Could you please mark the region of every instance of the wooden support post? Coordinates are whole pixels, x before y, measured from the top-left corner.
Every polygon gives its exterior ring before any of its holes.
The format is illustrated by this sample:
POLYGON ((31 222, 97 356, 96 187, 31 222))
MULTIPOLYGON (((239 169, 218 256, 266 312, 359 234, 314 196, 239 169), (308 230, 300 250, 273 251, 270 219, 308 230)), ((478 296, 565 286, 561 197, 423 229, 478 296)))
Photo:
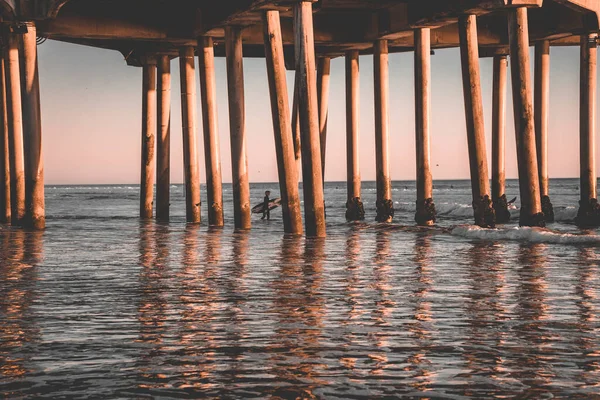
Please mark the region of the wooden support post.
POLYGON ((322 237, 326 236, 321 158, 320 141, 319 135, 318 104, 314 42, 312 2, 306 1, 300 1, 294 5, 294 27, 298 92, 299 115, 301 132, 302 168, 305 218, 306 232, 307 236, 316 237, 322 237))
POLYGON ((156 86, 157 70, 156 59, 153 57, 147 57, 143 64, 142 81, 142 129, 141 152, 141 164, 140 205, 140 218, 145 219, 151 219, 153 215, 154 183, 155 175, 155 148, 157 104, 157 93, 156 86))
POLYGON ((158 131, 157 140, 157 175, 156 196, 156 218, 160 221, 168 221, 170 214, 170 129, 171 103, 171 85, 170 56, 161 54, 158 59, 157 94, 157 127, 158 131))
POLYGON ((490 186, 488 178, 488 171, 485 138, 482 95, 481 90, 476 19, 476 15, 464 15, 459 18, 459 30, 464 97, 471 179, 474 215, 476 225, 484 227, 495 227, 495 215, 490 196, 490 186))
POLYGON ((26 22, 27 30, 22 37, 22 45, 23 51, 22 55, 23 65, 21 69, 22 74, 21 79, 22 96, 23 136, 25 168, 25 195, 26 205, 25 226, 34 229, 45 229, 44 170, 42 144, 42 135, 41 118, 40 97, 36 35, 36 26, 34 22, 26 22))
POLYGON ((521 7, 508 10, 508 16, 510 55, 515 127, 521 205, 519 222, 521 226, 545 226, 544 217, 542 213, 535 139, 535 127, 533 109, 533 98, 529 58, 529 41, 527 8, 521 7))
POLYGON ((506 94, 507 72, 508 61, 506 55, 496 55, 493 59, 493 80, 492 145, 492 193, 493 205, 496 215, 496 223, 504 223, 510 221, 510 215, 505 190, 505 141, 506 107, 506 94))
POLYGON ((248 165, 246 143, 244 88, 243 61, 241 28, 228 26, 225 31, 226 39, 226 52, 229 110, 231 154, 235 229, 250 229, 251 225, 250 194, 248 171, 248 165))
POLYGON ((321 151, 321 157, 322 175, 323 183, 325 180, 325 170, 326 148, 327 127, 329 95, 330 71, 330 63, 331 59, 328 57, 323 57, 318 59, 317 66, 317 86, 318 96, 319 118, 320 147, 321 151))
POLYGON ((208 207, 208 218, 210 226, 218 227, 222 227, 224 223, 222 204, 222 184, 218 129, 216 90, 216 82, 214 64, 214 51, 212 38, 208 37, 200 37, 198 41, 199 71, 201 86, 201 93, 203 124, 205 158, 206 180, 208 207))
POLYGON ((358 50, 346 51, 345 59, 346 81, 346 145, 347 167, 347 194, 346 211, 345 216, 348 221, 364 220, 365 215, 364 208, 361 198, 361 180, 359 162, 359 130, 360 98, 359 93, 360 89, 359 76, 359 54, 358 50))
POLYGON ((6 41, 6 56, 5 60, 6 78, 7 106, 7 111, 9 138, 10 167, 11 189, 11 225, 20 226, 24 224, 26 206, 25 199, 25 175, 23 137, 20 65, 18 40, 18 35, 11 33, 7 33, 5 37, 6 41))
POLYGON ((298 186, 298 176, 294 154, 294 146, 290 121, 290 111, 288 101, 288 96, 279 12, 275 11, 265 11, 263 17, 265 52, 270 94, 276 153, 277 158, 279 181, 282 203, 284 229, 286 233, 301 235, 303 231, 298 186))
POLYGON ((5 64, 5 59, 4 54, 0 54, 0 223, 10 223, 11 217, 10 165, 9 138, 7 111, 6 83, 5 64))
POLYGON ((416 138, 416 171, 417 195, 415 221, 420 225, 433 225, 436 220, 436 212, 433 200, 433 187, 430 160, 430 123, 431 63, 430 28, 419 28, 414 31, 415 55, 414 71, 415 75, 415 116, 416 138))
POLYGON ((535 50, 535 58, 534 107, 536 146, 542 213, 544 212, 545 222, 554 222, 554 215, 553 206, 550 200, 549 195, 548 158, 547 142, 548 138, 549 97, 550 77, 550 44, 548 40, 536 43, 535 50))
POLYGON ((577 224, 584 227, 600 225, 600 206, 597 200, 597 180, 595 166, 596 105, 597 80, 596 75, 598 34, 583 34, 581 38, 580 85, 580 206, 577 217, 577 224))
POLYGON ((186 222, 200 223, 201 218, 200 182, 199 178, 197 149, 196 118, 196 96, 194 47, 185 47, 180 49, 180 65, 182 121, 184 170, 186 191, 186 222))
POLYGON ((374 64, 374 84, 375 124, 376 164, 377 210, 376 221, 381 222, 391 222, 394 215, 392 196, 389 160, 389 116, 388 112, 389 90, 388 55, 388 44, 387 40, 377 40, 374 44, 374 50, 373 54, 374 64))
POLYGON ((294 154, 296 163, 296 167, 298 175, 298 180, 300 180, 301 170, 302 170, 301 157, 301 150, 300 127, 300 123, 298 111, 298 93, 297 72, 295 75, 292 108, 292 121, 291 119, 292 126, 292 130, 294 150, 294 154))

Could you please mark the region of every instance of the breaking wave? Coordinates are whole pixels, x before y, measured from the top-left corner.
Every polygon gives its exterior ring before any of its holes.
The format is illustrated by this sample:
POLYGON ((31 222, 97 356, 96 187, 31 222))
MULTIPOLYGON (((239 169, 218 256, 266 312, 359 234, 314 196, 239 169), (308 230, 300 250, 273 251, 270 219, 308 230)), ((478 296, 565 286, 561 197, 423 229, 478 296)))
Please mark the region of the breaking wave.
POLYGON ((494 240, 515 240, 539 243, 568 244, 596 244, 600 245, 600 236, 591 234, 579 234, 561 233, 543 228, 517 227, 494 229, 487 229, 471 225, 460 225, 451 230, 452 235, 464 237, 471 239, 494 240))

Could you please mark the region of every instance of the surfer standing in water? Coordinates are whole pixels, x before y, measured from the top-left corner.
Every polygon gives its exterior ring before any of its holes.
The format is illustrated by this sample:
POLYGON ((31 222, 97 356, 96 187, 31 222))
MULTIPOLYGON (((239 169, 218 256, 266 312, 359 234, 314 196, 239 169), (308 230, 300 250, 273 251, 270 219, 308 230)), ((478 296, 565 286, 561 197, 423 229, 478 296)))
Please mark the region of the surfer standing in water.
POLYGON ((270 212, 269 205, 270 201, 269 197, 270 195, 270 191, 266 190, 268 191, 265 191, 265 195, 263 205, 263 215, 260 220, 264 220, 266 216, 267 220, 270 220, 270 212))

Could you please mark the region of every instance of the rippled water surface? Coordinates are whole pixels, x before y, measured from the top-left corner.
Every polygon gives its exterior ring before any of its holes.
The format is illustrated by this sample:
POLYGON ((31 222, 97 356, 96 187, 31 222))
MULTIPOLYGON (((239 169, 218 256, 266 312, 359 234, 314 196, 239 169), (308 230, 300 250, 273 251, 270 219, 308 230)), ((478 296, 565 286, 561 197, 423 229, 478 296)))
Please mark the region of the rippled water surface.
MULTIPOLYGON (((576 215, 577 181, 553 181, 558 220, 549 230, 517 229, 515 223, 496 231, 482 230, 470 226, 468 182, 436 183, 435 196, 440 218, 438 227, 423 230, 412 226, 414 183, 395 183, 396 223, 387 226, 373 223, 374 185, 364 185, 368 222, 348 225, 343 220, 345 184, 327 184, 328 236, 324 241, 283 236, 280 211, 273 211, 273 221, 256 220, 250 233, 233 233, 229 186, 225 190, 227 226, 221 230, 185 224, 181 186, 173 186, 173 216, 170 224, 141 223, 137 218, 138 188, 125 186, 47 187, 48 230, 40 234, 0 227, 0 397, 17 398, 196 398, 200 397, 339 398, 423 397, 432 398, 600 398, 599 259, 600 238, 596 230, 581 232, 568 221, 576 215)), ((266 187, 275 192, 278 186, 261 184, 251 188, 257 203, 266 187)), ((514 181, 508 192, 517 192, 514 181)))

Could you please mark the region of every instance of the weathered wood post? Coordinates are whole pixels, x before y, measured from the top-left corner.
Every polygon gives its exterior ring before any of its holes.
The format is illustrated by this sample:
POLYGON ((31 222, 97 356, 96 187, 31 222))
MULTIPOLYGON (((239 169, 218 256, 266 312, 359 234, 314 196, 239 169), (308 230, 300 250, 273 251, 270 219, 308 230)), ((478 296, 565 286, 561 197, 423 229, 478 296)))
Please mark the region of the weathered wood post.
POLYGON ((194 48, 190 46, 181 48, 179 52, 180 62, 181 103, 182 115, 183 151, 186 194, 186 222, 200 223, 201 219, 200 183, 199 178, 197 150, 196 117, 196 99, 195 66, 194 48))
POLYGON ((346 86, 346 145, 347 167, 347 194, 346 211, 345 216, 348 221, 364 220, 365 215, 364 208, 361 198, 361 178, 359 164, 359 128, 360 101, 359 92, 360 88, 359 77, 359 54, 358 50, 351 50, 346 52, 345 56, 346 86))
POLYGON ((232 179, 235 229, 250 229, 251 222, 250 191, 248 173, 248 165, 246 145, 245 112, 243 58, 241 28, 227 26, 225 32, 228 92, 232 173, 232 179))
POLYGON ((554 222, 554 216, 553 206, 550 200, 549 195, 548 158, 547 142, 548 140, 549 97, 550 81, 550 45, 547 39, 536 44, 535 49, 535 58, 534 107, 536 147, 542 211, 546 222, 554 222))
POLYGON ((156 218, 160 221, 168 221, 170 214, 170 129, 171 103, 171 85, 170 56, 161 54, 158 58, 157 97, 157 128, 158 132, 157 139, 156 202, 156 218))
POLYGON ((377 199, 376 205, 377 209, 376 221, 381 222, 391 222, 394 215, 392 196, 389 160, 389 117, 388 113, 389 91, 388 56, 388 44, 387 40, 377 40, 374 44, 374 83, 375 127, 376 173, 377 199))
POLYGON ((25 194, 25 175, 23 139, 20 63, 19 55, 18 36, 12 32, 7 32, 5 37, 6 41, 6 45, 5 49, 6 53, 5 61, 7 102, 7 111, 9 138, 10 169, 11 189, 11 224, 17 226, 23 225, 26 211, 25 194))
POLYGON ((208 218, 210 226, 223 227, 224 221, 222 203, 222 184, 218 129, 216 90, 216 82, 214 64, 214 51, 212 38, 208 37, 199 37, 198 42, 199 72, 200 77, 204 140, 207 196, 208 204, 208 218))
POLYGON ((495 214, 490 196, 490 189, 485 142, 485 135, 479 63, 476 15, 461 15, 459 19, 459 28, 461 59, 467 133, 470 167, 474 214, 475 224, 484 227, 495 227, 495 214))
POLYGON ((301 235, 303 231, 298 186, 298 177, 295 158, 289 107, 282 39, 279 11, 265 11, 263 15, 265 54, 270 92, 271 105, 281 198, 282 202, 284 229, 286 233, 301 235))
POLYGON ((153 56, 148 56, 143 60, 142 85, 142 138, 141 142, 140 207, 140 218, 145 219, 151 219, 153 215, 154 184, 155 172, 155 145, 157 116, 157 94, 156 85, 157 77, 156 73, 157 69, 156 58, 153 56))
POLYGON ((42 146, 42 133, 38 65, 36 24, 31 21, 26 22, 27 32, 22 35, 22 56, 23 64, 21 70, 22 74, 21 78, 23 127, 23 135, 25 170, 25 195, 26 205, 25 226, 34 229, 45 229, 44 168, 42 146))
POLYGON ((322 171, 323 183, 325 180, 325 169, 327 128, 329 96, 330 78, 330 63, 331 59, 328 57, 322 57, 318 59, 317 66, 317 88, 318 96, 319 118, 319 125, 322 171))
POLYGON ((312 1, 300 1, 294 4, 294 28, 298 93, 299 116, 301 131, 302 166, 306 235, 313 237, 322 237, 326 236, 321 158, 319 131, 319 121, 314 42, 312 7, 312 1))
POLYGON ((600 206, 597 200, 597 180, 595 166, 596 105, 596 92, 597 80, 596 75, 598 34, 583 34, 581 39, 580 84, 580 206, 577 217, 577 223, 581 226, 600 226, 600 206))
POLYGON ((9 137, 7 111, 6 83, 5 64, 5 55, 0 51, 0 223, 11 223, 11 217, 10 166, 9 137))
POLYGON ((508 10, 509 41, 515 127, 521 206, 519 224, 523 226, 545 226, 544 217, 542 213, 535 139, 535 128, 533 110, 533 100, 529 58, 529 41, 527 9, 523 7, 508 10))
POLYGON ((416 173, 417 195, 415 221, 420 225, 433 225, 436 220, 436 212, 433 200, 433 187, 430 160, 430 98, 431 88, 430 84, 431 76, 431 61, 430 28, 420 28, 414 30, 415 56, 414 72, 415 76, 415 107, 416 147, 416 173))
MULTIPOLYGON (((294 150, 294 154, 296 163, 296 167, 298 175, 298 180, 300 180, 301 170, 302 170, 301 157, 301 150, 300 127, 300 123, 298 111, 298 88, 297 79, 294 79, 294 87, 292 107, 291 118, 294 150)), ((295 78, 297 78, 297 73, 296 76, 295 78)))
POLYGON ((506 55, 496 55, 493 59, 493 98, 492 105, 493 109, 492 116, 492 193, 493 205, 496 215, 496 223, 507 223, 510 219, 510 213, 508 209, 508 202, 505 192, 505 142, 506 108, 506 95, 507 73, 508 60, 506 55))

